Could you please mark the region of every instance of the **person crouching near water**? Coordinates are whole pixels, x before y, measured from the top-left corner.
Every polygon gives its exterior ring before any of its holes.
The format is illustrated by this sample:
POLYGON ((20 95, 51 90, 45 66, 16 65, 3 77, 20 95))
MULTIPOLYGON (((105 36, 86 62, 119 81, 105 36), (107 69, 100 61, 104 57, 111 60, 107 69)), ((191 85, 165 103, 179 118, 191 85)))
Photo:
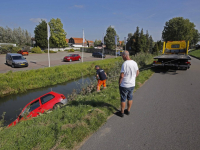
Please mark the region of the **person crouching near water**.
POLYGON ((105 73, 103 69, 102 69, 97 65, 95 66, 96 72, 96 77, 98 81, 97 86, 97 92, 100 92, 101 85, 103 84, 103 87, 105 90, 106 86, 106 80, 107 76, 106 71, 105 73))

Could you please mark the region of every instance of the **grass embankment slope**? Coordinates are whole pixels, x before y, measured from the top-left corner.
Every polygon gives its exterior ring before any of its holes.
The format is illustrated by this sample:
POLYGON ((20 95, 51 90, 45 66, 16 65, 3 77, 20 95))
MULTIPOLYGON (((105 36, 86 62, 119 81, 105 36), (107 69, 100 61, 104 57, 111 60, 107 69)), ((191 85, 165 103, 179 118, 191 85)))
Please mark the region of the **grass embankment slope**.
MULTIPOLYGON (((107 89, 103 90, 99 93, 95 92, 92 92, 86 95, 76 95, 76 100, 70 101, 69 104, 61 108, 50 113, 44 114, 39 117, 29 120, 21 122, 15 126, 10 128, 2 128, 0 132, 0 149, 19 149, 23 150, 28 149, 40 149, 44 150, 53 149, 77 149, 81 142, 97 130, 101 126, 105 123, 108 117, 115 112, 119 108, 120 104, 120 100, 118 86, 118 78, 122 62, 123 61, 116 63, 115 69, 112 69, 111 74, 118 77, 109 77, 107 84, 107 89)), ((148 69, 140 72, 140 74, 137 78, 136 83, 136 90, 142 84, 153 74, 152 70, 148 69)), ((153 57, 149 55, 147 56, 137 56, 137 58, 132 58, 137 61, 140 66, 144 66, 153 60, 153 57)))
POLYGON ((194 50, 190 52, 189 51, 189 55, 193 56, 200 59, 200 49, 196 50, 194 50))
POLYGON ((45 87, 68 81, 79 78, 83 76, 90 75, 95 73, 94 69, 95 65, 99 65, 106 70, 113 68, 116 61, 122 59, 119 57, 117 58, 107 59, 98 61, 79 63, 78 64, 64 65, 47 68, 43 68, 35 70, 22 71, 18 72, 12 72, 12 71, 5 73, 0 74, 0 97, 2 97, 6 95, 19 93, 26 92, 27 90, 45 87))

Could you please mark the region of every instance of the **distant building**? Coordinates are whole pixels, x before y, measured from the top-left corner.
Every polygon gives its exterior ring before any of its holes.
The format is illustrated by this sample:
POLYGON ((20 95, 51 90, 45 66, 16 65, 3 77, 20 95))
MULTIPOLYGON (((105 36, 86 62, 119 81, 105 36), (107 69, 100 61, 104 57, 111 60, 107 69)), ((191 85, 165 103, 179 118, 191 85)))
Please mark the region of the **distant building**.
MULTIPOLYGON (((71 37, 70 39, 66 39, 67 42, 69 46, 74 47, 83 47, 83 38, 76 38, 72 37, 74 38, 71 37)), ((87 47, 94 46, 94 42, 92 41, 85 40, 84 45, 84 47, 87 47)))

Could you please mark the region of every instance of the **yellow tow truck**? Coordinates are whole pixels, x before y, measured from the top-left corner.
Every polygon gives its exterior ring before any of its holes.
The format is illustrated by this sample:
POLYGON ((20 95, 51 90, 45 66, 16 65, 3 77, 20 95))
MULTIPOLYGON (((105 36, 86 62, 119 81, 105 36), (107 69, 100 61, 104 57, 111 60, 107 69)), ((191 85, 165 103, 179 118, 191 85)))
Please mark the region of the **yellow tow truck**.
POLYGON ((187 60, 191 60, 192 59, 188 56, 189 40, 186 44, 186 41, 182 40, 184 41, 168 41, 165 45, 165 42, 163 42, 163 48, 162 55, 154 57, 154 59, 156 59, 157 60, 153 62, 153 65, 156 66, 167 68, 172 68, 172 67, 176 69, 182 69, 186 70, 190 68, 191 63, 187 60))

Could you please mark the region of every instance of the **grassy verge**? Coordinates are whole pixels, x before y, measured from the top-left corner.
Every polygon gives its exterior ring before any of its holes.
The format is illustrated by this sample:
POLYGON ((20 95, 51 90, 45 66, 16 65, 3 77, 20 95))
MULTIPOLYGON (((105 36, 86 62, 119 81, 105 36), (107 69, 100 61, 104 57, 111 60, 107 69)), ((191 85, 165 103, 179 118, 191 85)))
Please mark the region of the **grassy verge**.
POLYGON ((189 55, 193 56, 200 59, 200 49, 198 50, 194 50, 190 52, 189 51, 189 55))
MULTIPOLYGON (((72 149, 78 146, 82 141, 93 133, 106 122, 107 118, 111 115, 116 112, 120 105, 120 102, 118 86, 118 78, 121 65, 122 61, 115 64, 115 69, 112 69, 110 75, 113 76, 109 78, 107 84, 107 89, 103 90, 99 93, 95 92, 90 92, 86 94, 74 95, 75 99, 70 101, 69 104, 61 108, 50 113, 43 114, 39 117, 26 121, 21 122, 14 127, 8 128, 2 128, 0 132, 0 149, 25 149, 41 149, 45 150, 52 149, 72 149)), ((149 69, 140 72, 140 74, 137 78, 136 83, 136 90, 154 73, 149 69)), ((138 61, 146 57, 148 59, 145 59, 146 63, 153 61, 152 57, 144 56, 140 56, 137 57, 139 66, 142 61, 138 61)))
POLYGON ((6 95, 19 93, 24 92, 28 90, 33 89, 49 86, 79 78, 83 76, 93 74, 95 73, 94 66, 98 64, 98 65, 102 66, 102 68, 106 69, 110 69, 115 66, 114 65, 116 61, 120 61, 123 60, 119 57, 120 58, 114 59, 115 58, 97 61, 80 63, 76 64, 68 65, 64 65, 47 68, 43 68, 35 70, 22 71, 18 72, 13 72, 11 71, 6 73, 0 74, 0 97, 2 97, 6 95))

